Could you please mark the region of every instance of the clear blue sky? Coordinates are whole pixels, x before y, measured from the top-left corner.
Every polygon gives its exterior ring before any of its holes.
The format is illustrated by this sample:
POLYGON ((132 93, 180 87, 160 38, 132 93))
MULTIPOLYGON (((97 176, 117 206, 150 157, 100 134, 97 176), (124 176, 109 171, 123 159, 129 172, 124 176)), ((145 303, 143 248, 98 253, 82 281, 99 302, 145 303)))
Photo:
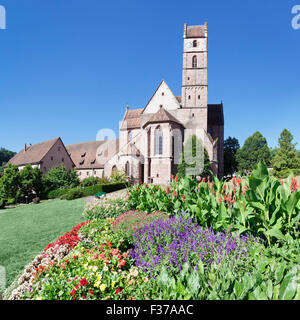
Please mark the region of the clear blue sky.
POLYGON ((22 149, 25 143, 35 143, 60 136, 66 144, 95 140, 97 131, 103 128, 111 128, 118 132, 118 122, 122 119, 127 102, 132 108, 144 107, 163 77, 175 95, 181 95, 182 37, 184 23, 192 25, 208 23, 208 69, 209 103, 218 103, 223 99, 225 116, 225 137, 236 136, 242 145, 247 137, 258 130, 266 137, 270 146, 276 146, 279 134, 285 127, 290 129, 300 149, 300 32, 291 28, 292 9, 300 0, 213 1, 191 0, 187 1, 155 0, 147 1, 51 0, 0 0, 0 5, 5 6, 7 13, 7 29, 0 32, 0 146, 16 151, 22 149))

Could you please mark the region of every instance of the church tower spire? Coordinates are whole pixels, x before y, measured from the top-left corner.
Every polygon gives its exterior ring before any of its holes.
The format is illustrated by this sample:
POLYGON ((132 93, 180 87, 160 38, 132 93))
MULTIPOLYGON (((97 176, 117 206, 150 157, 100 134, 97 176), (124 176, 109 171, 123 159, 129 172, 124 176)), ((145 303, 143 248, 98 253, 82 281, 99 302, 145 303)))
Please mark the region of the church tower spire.
POLYGON ((183 108, 203 108, 207 109, 207 22, 203 25, 191 26, 184 24, 183 45, 184 45, 183 52, 182 88, 182 104, 183 108))

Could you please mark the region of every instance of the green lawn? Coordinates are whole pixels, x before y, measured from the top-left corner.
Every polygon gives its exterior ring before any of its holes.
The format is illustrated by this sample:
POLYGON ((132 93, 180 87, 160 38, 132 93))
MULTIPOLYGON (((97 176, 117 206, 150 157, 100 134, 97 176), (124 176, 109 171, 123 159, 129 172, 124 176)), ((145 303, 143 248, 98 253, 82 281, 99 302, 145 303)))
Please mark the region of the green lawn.
POLYGON ((59 200, 48 201, 38 204, 31 204, 26 206, 22 206, 12 209, 0 210, 0 266, 6 267, 6 286, 8 287, 28 263, 33 260, 35 256, 41 252, 50 243, 56 240, 60 236, 69 231, 78 224, 84 221, 82 214, 84 207, 84 199, 78 199, 73 201, 59 200))

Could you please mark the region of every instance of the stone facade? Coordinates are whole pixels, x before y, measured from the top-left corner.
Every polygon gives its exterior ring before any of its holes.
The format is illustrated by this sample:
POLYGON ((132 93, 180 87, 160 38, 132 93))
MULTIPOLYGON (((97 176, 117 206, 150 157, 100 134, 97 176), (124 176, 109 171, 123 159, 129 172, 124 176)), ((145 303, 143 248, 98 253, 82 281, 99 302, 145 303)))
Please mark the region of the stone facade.
POLYGON ((163 79, 144 109, 131 110, 127 107, 120 129, 119 151, 109 160, 104 165, 104 175, 109 177, 113 169, 124 170, 133 182, 152 182, 156 184, 169 184, 172 174, 176 174, 178 161, 184 144, 188 137, 193 134, 202 140, 211 160, 211 167, 214 173, 219 176, 223 176, 223 153, 224 129, 223 104, 215 105, 208 105, 207 100, 207 24, 200 26, 190 26, 184 25, 183 46, 182 93, 181 97, 176 97, 163 79))

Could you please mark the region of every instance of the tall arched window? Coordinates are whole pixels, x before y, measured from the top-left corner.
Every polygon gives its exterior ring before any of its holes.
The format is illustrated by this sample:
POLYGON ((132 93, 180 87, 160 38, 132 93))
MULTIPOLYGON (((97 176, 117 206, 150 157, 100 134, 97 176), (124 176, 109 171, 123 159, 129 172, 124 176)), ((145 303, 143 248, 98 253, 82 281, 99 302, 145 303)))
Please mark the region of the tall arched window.
POLYGON ((160 127, 159 127, 155 129, 155 155, 162 155, 163 153, 163 133, 160 127))
POLYGON ((193 43, 193 47, 197 47, 197 40, 194 40, 193 43))
POLYGON ((197 67, 197 56, 195 56, 197 55, 193 56, 192 61, 192 67, 195 68, 197 67))
POLYGON ((129 131, 128 134, 128 141, 129 143, 132 139, 132 131, 129 131))
POLYGON ((130 171, 129 162, 127 161, 125 165, 125 172, 128 177, 130 175, 130 171))

